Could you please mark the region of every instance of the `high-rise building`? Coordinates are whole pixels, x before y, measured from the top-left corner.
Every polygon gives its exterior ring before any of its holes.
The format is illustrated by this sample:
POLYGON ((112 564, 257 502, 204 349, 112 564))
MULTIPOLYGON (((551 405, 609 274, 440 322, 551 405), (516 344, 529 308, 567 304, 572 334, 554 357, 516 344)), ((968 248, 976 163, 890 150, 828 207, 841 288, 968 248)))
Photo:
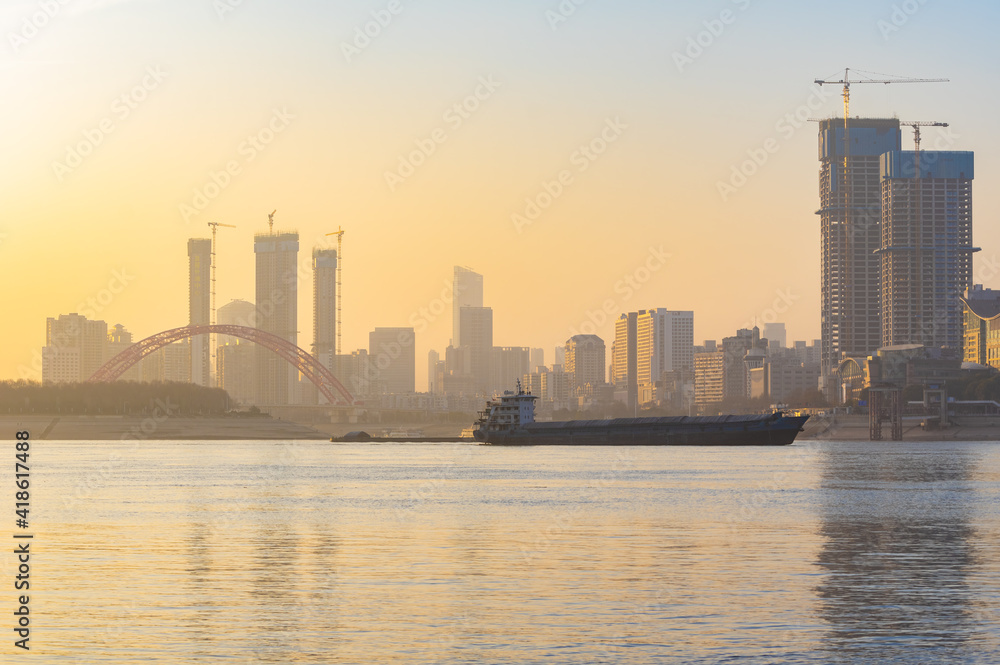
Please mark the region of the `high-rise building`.
POLYGON ((457 349, 467 364, 463 372, 472 376, 476 387, 476 391, 480 393, 491 393, 493 389, 491 374, 491 355, 493 347, 493 312, 490 307, 461 307, 459 320, 460 336, 463 342, 457 349))
POLYGON ((85 382, 100 368, 107 358, 108 331, 106 321, 91 321, 75 312, 55 318, 48 318, 46 322, 46 344, 42 351, 43 367, 43 383, 66 383, 85 382))
POLYGON ((846 134, 843 119, 828 119, 820 122, 819 131, 820 185, 820 218, 822 263, 821 294, 822 375, 832 396, 832 376, 843 357, 865 358, 878 348, 882 341, 880 309, 880 258, 877 252, 881 245, 882 193, 879 163, 882 154, 902 149, 899 119, 856 119, 849 119, 846 134))
POLYGON ((572 337, 565 343, 565 371, 569 378, 570 384, 569 388, 572 395, 576 396, 579 390, 589 384, 596 386, 605 385, 606 361, 606 347, 604 342, 598 335, 588 335, 580 334, 572 337))
MULTIPOLYGON (((297 345, 297 260, 299 245, 297 232, 258 233, 253 240, 256 262, 256 327, 297 345)), ((255 349, 256 360, 257 404, 261 406, 277 406, 289 404, 297 389, 298 377, 295 368, 268 349, 258 345, 255 349)))
POLYGON ((532 348, 530 351, 530 370, 533 372, 537 371, 538 367, 545 366, 544 355, 544 349, 540 348, 532 348))
POLYGON ((314 248, 312 256, 313 280, 313 333, 312 354, 328 369, 333 370, 336 353, 337 320, 336 297, 337 250, 314 248))
POLYGON ((452 346, 457 348, 466 345, 466 340, 462 339, 461 320, 461 309, 465 307, 482 308, 484 303, 483 296, 483 276, 466 267, 454 266, 453 295, 453 329, 452 346))
MULTIPOLYGON (((189 325, 207 325, 211 323, 211 302, 210 298, 211 286, 212 239, 200 238, 188 239, 189 275, 189 325)), ((199 335, 190 339, 191 368, 190 373, 192 382, 198 385, 206 386, 211 385, 211 351, 209 335, 199 335)))
POLYGON ((637 407, 637 324, 638 312, 622 313, 616 322, 615 327, 615 338, 612 349, 612 382, 617 392, 624 391, 625 403, 631 410, 637 407))
POLYGON ((636 330, 636 378, 640 405, 654 401, 656 393, 655 384, 662 380, 664 372, 670 372, 693 369, 694 346, 693 339, 693 311, 672 311, 660 309, 641 310, 637 313, 636 330))
POLYGON ((414 328, 395 327, 393 328, 377 328, 369 334, 368 358, 377 388, 376 392, 394 394, 415 393, 415 343, 414 328))
POLYGON ((506 390, 515 390, 517 382, 521 377, 530 372, 530 350, 526 347, 493 347, 491 351, 491 380, 493 393, 501 393, 506 390))
POLYGON ((915 152, 897 151, 883 154, 880 165, 882 182, 881 286, 882 346, 921 344, 930 348, 946 347, 958 352, 962 347, 962 293, 972 285, 972 253, 978 250, 972 246, 972 186, 974 161, 972 152, 924 151, 919 154, 919 174, 915 152))

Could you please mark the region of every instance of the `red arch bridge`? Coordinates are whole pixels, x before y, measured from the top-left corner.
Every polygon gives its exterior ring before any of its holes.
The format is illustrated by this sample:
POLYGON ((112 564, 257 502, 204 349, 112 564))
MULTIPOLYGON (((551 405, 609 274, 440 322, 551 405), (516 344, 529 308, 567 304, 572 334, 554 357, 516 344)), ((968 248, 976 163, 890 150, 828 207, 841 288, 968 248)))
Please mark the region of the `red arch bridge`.
POLYGON ((143 358, 172 343, 199 335, 218 334, 242 338, 268 349, 287 361, 313 383, 329 403, 352 406, 357 403, 352 395, 337 379, 330 370, 305 350, 278 336, 255 328, 235 325, 191 325, 161 332, 134 344, 107 362, 90 377, 89 382, 105 382, 114 381, 143 358))

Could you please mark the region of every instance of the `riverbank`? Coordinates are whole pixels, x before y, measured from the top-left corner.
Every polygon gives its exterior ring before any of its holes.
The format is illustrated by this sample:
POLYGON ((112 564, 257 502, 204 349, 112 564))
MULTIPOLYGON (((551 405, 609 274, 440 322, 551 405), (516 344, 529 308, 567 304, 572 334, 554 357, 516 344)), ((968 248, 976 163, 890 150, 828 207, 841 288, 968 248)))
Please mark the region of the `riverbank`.
MULTIPOLYGON (((987 419, 977 423, 974 418, 967 417, 948 427, 933 429, 926 429, 921 426, 919 420, 904 420, 903 441, 993 441, 1000 442, 1000 426, 995 418, 987 419)), ((797 440, 821 440, 864 441, 870 438, 868 415, 838 415, 833 418, 811 417, 797 440)), ((889 422, 884 422, 882 426, 883 440, 890 440, 891 428, 889 422)))
POLYGON ((28 430, 33 440, 94 441, 127 439, 164 440, 329 440, 329 435, 310 426, 286 420, 263 418, 211 417, 150 417, 146 418, 119 416, 0 416, 0 439, 13 440, 17 431, 28 430))

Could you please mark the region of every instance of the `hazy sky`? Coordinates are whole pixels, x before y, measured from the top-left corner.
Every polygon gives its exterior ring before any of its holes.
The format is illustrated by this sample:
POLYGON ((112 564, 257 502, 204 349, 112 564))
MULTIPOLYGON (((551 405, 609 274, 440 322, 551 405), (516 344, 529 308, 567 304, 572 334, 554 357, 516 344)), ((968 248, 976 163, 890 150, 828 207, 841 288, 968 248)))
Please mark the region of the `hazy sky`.
MULTIPOLYGON (((451 331, 450 309, 435 306, 457 263, 484 274, 486 303, 494 308, 495 343, 553 349, 607 305, 614 313, 651 307, 695 310, 695 340, 723 337, 757 317, 771 321, 776 300, 790 340, 819 337, 819 251, 816 124, 794 119, 842 114, 839 86, 817 89, 811 82, 851 68, 896 75, 952 79, 948 84, 854 85, 851 114, 951 122, 950 134, 926 131, 924 146, 976 151, 974 229, 980 282, 1000 288, 997 175, 999 164, 997 4, 981 1, 861 0, 836 3, 742 0, 678 3, 629 0, 285 2, 254 0, 39 0, 0 2, 0 203, 3 334, 0 377, 15 378, 44 342, 44 318, 89 308, 109 324, 122 323, 140 338, 187 322, 187 238, 208 236, 209 220, 238 225, 220 232, 218 304, 254 297, 252 234, 266 229, 267 213, 277 208, 277 227, 300 231, 303 262, 318 238, 342 225, 345 229, 344 349, 364 347, 372 327, 417 324, 417 388, 425 389, 426 351, 446 347, 451 331), (731 181, 732 169, 756 155, 752 176, 731 181)), ((300 282, 300 346, 311 341, 311 280, 300 282)), ((610 343, 613 316, 596 331, 610 343)))

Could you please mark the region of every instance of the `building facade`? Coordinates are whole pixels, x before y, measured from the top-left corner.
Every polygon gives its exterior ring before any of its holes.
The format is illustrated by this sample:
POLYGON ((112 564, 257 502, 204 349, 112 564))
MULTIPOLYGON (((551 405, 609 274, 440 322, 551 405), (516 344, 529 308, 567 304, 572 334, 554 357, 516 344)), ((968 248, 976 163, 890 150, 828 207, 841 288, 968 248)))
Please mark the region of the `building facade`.
POLYGON ((962 346, 962 294, 972 286, 972 252, 977 251, 972 244, 972 208, 973 152, 924 151, 920 153, 896 151, 884 154, 880 160, 882 194, 881 247, 881 286, 882 346, 920 344, 930 348, 948 348, 958 351, 962 346))
MULTIPOLYGON (((254 247, 256 262, 256 327, 297 345, 297 298, 299 238, 297 232, 279 232, 254 235, 254 247)), ((258 345, 255 347, 256 363, 256 401, 258 406, 278 406, 290 404, 298 386, 298 374, 294 367, 268 349, 258 345)))
POLYGON ((371 377, 375 393, 405 394, 415 392, 415 340, 414 329, 410 327, 392 327, 388 328, 377 328, 369 334, 369 342, 368 357, 369 367, 367 372, 371 377))
POLYGON ((882 191, 880 172, 880 155, 902 149, 899 119, 855 119, 848 120, 847 130, 842 119, 821 120, 819 128, 820 196, 821 272, 821 308, 822 372, 829 396, 834 394, 834 374, 842 357, 865 358, 881 346, 881 265, 878 251, 881 247, 882 191))
POLYGON ((453 335, 451 345, 457 348, 467 344, 467 340, 463 340, 461 326, 461 309, 465 307, 482 308, 484 303, 483 294, 483 276, 468 268, 455 265, 453 284, 453 335))
POLYGON ((92 321, 76 313, 54 317, 46 320, 46 344, 42 351, 43 369, 43 383, 70 383, 87 381, 93 373, 97 371, 107 359, 108 331, 106 321, 92 321))
POLYGON ((565 371, 569 376, 570 390, 573 395, 577 395, 580 390, 587 385, 598 386, 606 384, 606 348, 603 339, 596 335, 586 335, 582 334, 571 337, 565 344, 565 371))
MULTIPOLYGON (((211 285, 212 241, 206 238, 193 238, 188 240, 189 276, 189 325, 209 325, 211 321, 211 285)), ((191 381, 197 385, 208 386, 212 384, 211 349, 211 335, 199 335, 190 339, 191 381)))

